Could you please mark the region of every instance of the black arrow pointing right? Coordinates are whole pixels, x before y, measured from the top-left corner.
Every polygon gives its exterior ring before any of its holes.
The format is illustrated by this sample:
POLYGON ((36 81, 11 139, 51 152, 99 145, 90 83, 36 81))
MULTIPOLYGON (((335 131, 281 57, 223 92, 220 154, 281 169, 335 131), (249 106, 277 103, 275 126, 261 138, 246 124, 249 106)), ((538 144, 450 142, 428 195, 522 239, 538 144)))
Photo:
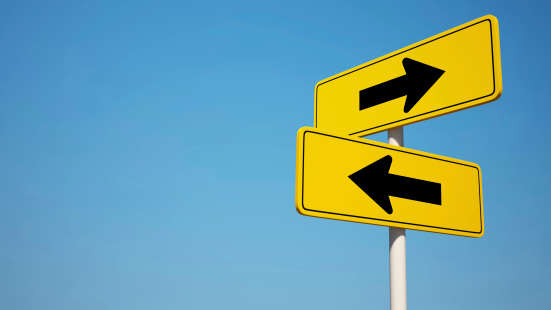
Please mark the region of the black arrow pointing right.
POLYGON ((402 62, 406 74, 388 81, 378 84, 360 91, 360 111, 403 96, 407 96, 403 111, 407 114, 442 75, 445 71, 405 57, 402 62))
POLYGON ((398 197, 438 205, 442 205, 441 190, 441 184, 433 182, 402 176, 390 174, 389 171, 392 161, 392 157, 389 154, 356 172, 348 177, 359 187, 385 211, 389 214, 394 213, 390 201, 389 196, 398 197))

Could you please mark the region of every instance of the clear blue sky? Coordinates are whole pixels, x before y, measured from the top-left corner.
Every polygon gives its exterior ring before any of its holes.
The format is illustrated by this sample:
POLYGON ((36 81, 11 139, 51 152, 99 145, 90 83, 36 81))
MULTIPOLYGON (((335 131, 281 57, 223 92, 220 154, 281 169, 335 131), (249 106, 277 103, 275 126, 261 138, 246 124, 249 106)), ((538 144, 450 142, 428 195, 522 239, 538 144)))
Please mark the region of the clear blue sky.
MULTIPOLYGON (((298 128, 313 125, 314 87, 318 81, 489 13, 500 21, 504 94, 497 102, 404 127, 406 147, 478 163, 482 168, 486 234, 478 239, 411 231, 407 234, 408 302, 410 309, 543 309, 551 305, 550 178, 550 103, 549 98, 551 39, 550 4, 543 1, 311 1, 172 1, 2 1, 0 8, 0 309, 382 309, 389 307, 388 228, 299 216, 294 205, 295 138, 298 128)), ((386 132, 371 138, 385 142, 386 132)))

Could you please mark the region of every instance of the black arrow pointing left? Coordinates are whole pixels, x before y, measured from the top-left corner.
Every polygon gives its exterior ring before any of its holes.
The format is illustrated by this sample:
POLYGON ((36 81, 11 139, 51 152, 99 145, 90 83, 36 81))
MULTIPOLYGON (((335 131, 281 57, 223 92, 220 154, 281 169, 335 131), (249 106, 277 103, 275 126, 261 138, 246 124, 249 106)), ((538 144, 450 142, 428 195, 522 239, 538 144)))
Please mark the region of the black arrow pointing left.
POLYGON ((393 214, 393 209, 388 196, 398 197, 438 205, 442 205, 441 190, 441 184, 424 180, 417 179, 398 175, 390 174, 389 171, 392 161, 392 157, 388 155, 350 175, 349 178, 359 187, 385 211, 389 214, 393 214))

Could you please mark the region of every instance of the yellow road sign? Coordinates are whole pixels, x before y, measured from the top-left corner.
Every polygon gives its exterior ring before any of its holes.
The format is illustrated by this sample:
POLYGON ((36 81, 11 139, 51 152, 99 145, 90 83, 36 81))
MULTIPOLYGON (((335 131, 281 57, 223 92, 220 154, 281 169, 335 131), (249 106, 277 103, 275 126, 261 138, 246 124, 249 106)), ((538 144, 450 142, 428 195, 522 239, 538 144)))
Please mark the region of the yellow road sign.
POLYGON ((353 135, 362 136, 397 127, 472 107, 498 99, 502 92, 502 86, 498 23, 496 17, 488 15, 354 68, 319 82, 315 90, 315 127, 353 135))
POLYGON ((484 234, 481 178, 479 166, 468 162, 354 137, 341 135, 318 129, 304 127, 299 130, 297 140, 296 193, 295 204, 298 212, 303 215, 386 226, 473 237, 480 237, 484 234))

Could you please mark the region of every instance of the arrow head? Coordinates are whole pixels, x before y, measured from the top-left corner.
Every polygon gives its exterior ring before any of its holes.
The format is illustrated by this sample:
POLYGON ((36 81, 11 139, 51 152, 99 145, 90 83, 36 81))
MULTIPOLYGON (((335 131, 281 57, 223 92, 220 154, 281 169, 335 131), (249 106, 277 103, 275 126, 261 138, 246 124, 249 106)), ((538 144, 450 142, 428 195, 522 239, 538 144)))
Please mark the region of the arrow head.
POLYGON ((388 172, 392 162, 392 157, 388 155, 355 172, 348 177, 373 200, 388 214, 392 214, 393 212, 388 193, 388 182, 389 176, 388 172))
POLYGON ((408 113, 415 105, 434 84, 443 74, 445 71, 422 63, 405 57, 402 62, 407 76, 408 91, 404 108, 404 112, 408 113))

